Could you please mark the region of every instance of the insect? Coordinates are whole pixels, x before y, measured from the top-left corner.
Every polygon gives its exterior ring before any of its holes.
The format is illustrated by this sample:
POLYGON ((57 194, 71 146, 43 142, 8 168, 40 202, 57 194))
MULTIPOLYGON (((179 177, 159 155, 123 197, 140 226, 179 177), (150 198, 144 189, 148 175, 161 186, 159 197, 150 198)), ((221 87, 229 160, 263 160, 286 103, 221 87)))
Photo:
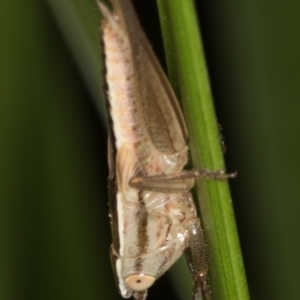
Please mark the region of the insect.
POLYGON ((146 300, 147 291, 160 276, 168 270, 181 255, 185 252, 194 281, 194 300, 210 299, 209 290, 207 286, 207 265, 203 233, 190 190, 193 186, 195 177, 203 177, 223 179, 232 176, 221 172, 197 171, 182 171, 188 159, 187 132, 183 116, 174 93, 142 30, 130 0, 111 0, 112 10, 98 0, 98 4, 103 17, 101 29, 105 60, 108 108, 110 125, 109 146, 109 183, 111 195, 110 206, 110 215, 113 240, 111 251, 111 260, 119 292, 125 298, 133 297, 137 300, 146 300))

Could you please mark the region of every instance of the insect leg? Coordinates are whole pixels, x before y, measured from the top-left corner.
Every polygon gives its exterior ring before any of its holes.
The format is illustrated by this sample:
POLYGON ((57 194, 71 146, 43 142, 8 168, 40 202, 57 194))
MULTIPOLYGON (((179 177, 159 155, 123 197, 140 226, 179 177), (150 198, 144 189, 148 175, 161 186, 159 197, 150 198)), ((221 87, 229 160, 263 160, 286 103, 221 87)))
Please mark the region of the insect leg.
POLYGON ((137 189, 166 193, 180 193, 189 191, 193 187, 194 183, 194 178, 181 178, 180 174, 164 175, 153 176, 137 177, 132 179, 129 183, 130 186, 137 189))
POLYGON ((234 178, 237 176, 237 172, 229 173, 227 173, 223 170, 218 170, 200 169, 193 169, 195 170, 186 171, 186 176, 196 177, 208 179, 219 180, 224 180, 232 178, 234 178))
POLYGON ((135 298, 133 299, 140 300, 145 300, 147 296, 147 291, 142 291, 140 292, 134 292, 133 297, 135 298))
POLYGON ((193 187, 194 183, 194 178, 201 178, 217 180, 225 180, 229 178, 235 178, 237 174, 236 172, 232 173, 227 173, 223 170, 216 171, 205 169, 193 169, 195 170, 183 171, 181 173, 173 174, 164 174, 151 176, 137 177, 130 180, 129 185, 134 188, 159 192, 172 193, 188 191, 193 187))
POLYGON ((210 300, 209 287, 208 289, 207 280, 208 265, 207 261, 206 246, 203 231, 201 227, 200 220, 199 218, 193 218, 187 226, 188 236, 189 236, 188 241, 189 245, 185 250, 185 254, 189 267, 191 273, 194 281, 194 285, 193 300, 210 300))

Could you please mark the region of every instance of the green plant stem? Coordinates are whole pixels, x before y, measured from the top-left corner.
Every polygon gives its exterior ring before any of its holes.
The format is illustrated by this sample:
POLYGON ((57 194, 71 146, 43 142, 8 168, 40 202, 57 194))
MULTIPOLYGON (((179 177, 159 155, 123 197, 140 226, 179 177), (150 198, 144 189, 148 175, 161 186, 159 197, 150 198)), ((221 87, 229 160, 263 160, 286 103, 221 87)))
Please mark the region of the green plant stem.
MULTIPOLYGON (((181 100, 188 129, 192 164, 197 168, 205 168, 215 170, 220 170, 225 168, 218 129, 204 56, 193 0, 157 0, 158 4, 168 66, 171 80, 177 94, 181 100)), ((249 299, 245 273, 239 243, 230 193, 227 181, 222 181, 199 179, 196 184, 197 196, 201 213, 201 217, 206 237, 208 251, 210 284, 213 300, 240 300, 249 299)))

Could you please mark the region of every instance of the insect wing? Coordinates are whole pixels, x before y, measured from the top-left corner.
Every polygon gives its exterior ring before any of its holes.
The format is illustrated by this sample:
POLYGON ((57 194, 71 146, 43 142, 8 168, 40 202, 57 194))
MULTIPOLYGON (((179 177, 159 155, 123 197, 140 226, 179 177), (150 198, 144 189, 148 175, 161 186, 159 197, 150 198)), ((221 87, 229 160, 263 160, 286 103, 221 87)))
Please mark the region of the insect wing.
POLYGON ((187 131, 182 113, 173 91, 168 80, 156 58, 142 29, 130 1, 126 0, 113 0, 112 3, 120 25, 123 29, 127 37, 130 48, 135 80, 137 94, 142 104, 143 115, 146 119, 147 130, 156 147, 160 152, 167 153, 177 153, 183 150, 186 146, 187 131))

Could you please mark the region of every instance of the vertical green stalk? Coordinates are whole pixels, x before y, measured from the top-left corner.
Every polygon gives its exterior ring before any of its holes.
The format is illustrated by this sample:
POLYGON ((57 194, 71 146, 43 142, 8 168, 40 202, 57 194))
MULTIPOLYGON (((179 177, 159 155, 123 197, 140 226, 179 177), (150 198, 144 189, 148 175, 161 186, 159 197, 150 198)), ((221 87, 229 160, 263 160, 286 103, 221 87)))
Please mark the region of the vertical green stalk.
MULTIPOLYGON (((170 77, 176 92, 181 100, 188 129, 192 164, 197 168, 205 168, 213 170, 225 169, 218 128, 209 82, 194 4, 192 0, 157 0, 164 40, 170 77)), ((197 199, 200 208, 202 222, 206 236, 209 262, 209 270, 210 284, 213 300, 240 300, 249 299, 248 291, 236 226, 228 182, 199 179, 196 184, 197 194, 197 199)))

